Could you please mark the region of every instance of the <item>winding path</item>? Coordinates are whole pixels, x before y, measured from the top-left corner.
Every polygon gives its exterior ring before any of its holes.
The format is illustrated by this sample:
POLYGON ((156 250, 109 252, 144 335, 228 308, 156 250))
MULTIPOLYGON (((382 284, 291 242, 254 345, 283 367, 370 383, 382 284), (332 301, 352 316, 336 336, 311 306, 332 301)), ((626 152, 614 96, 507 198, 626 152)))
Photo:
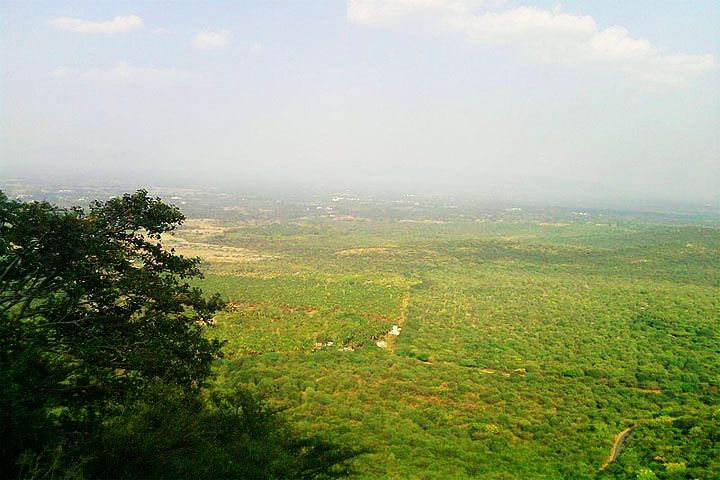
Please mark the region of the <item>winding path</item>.
POLYGON ((600 470, 603 470, 618 458, 621 452, 625 442, 628 436, 634 427, 630 426, 621 432, 616 435, 610 454, 600 468, 600 470))

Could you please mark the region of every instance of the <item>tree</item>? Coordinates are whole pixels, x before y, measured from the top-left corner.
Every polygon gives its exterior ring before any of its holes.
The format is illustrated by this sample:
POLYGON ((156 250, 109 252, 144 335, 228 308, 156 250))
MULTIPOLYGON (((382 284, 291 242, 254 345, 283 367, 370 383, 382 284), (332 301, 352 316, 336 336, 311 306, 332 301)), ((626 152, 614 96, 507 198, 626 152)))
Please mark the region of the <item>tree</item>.
POLYGON ((0 191, 0 358, 3 395, 0 404, 2 431, 2 466, 12 465, 22 451, 39 452, 59 425, 75 434, 87 434, 101 418, 140 395, 153 383, 164 382, 189 393, 200 388, 208 374, 212 360, 220 354, 220 343, 206 338, 201 329, 222 305, 218 297, 205 298, 201 290, 190 286, 185 280, 199 275, 198 259, 185 258, 162 248, 162 234, 172 231, 184 218, 179 210, 141 191, 104 202, 94 202, 86 212, 80 208, 62 209, 45 202, 23 203, 9 200, 0 191))
POLYGON ((142 478, 152 471, 154 475, 228 478, 249 471, 258 472, 257 478, 311 478, 345 471, 336 466, 354 454, 318 440, 294 438, 292 429, 255 399, 241 396, 219 400, 216 394, 200 395, 213 361, 221 355, 221 344, 203 332, 223 303, 218 296, 208 297, 187 281, 201 275, 198 258, 186 258, 162 247, 163 235, 173 231, 184 219, 182 212, 141 190, 102 202, 94 201, 86 211, 78 207, 65 209, 43 202, 26 203, 10 200, 0 191, 0 439, 0 477, 24 477, 57 472, 63 475, 142 478), (270 465, 272 457, 258 453, 272 443, 274 459, 286 458, 289 465, 270 465), (129 462, 128 457, 144 458, 145 463, 129 462), (166 441, 158 448, 157 438, 166 441))

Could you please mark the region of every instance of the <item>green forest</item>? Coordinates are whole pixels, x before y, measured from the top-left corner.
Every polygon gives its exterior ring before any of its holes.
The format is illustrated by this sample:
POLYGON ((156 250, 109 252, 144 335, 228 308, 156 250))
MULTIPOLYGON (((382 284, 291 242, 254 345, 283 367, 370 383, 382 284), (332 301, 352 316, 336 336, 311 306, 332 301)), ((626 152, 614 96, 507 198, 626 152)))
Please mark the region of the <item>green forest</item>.
POLYGON ((74 209, 2 199, 0 256, 2 328, 2 475, 11 478, 341 478, 367 479, 720 479, 720 225, 715 218, 671 214, 551 209, 364 205, 316 211, 297 203, 230 211, 206 207, 186 213, 142 192, 74 209))

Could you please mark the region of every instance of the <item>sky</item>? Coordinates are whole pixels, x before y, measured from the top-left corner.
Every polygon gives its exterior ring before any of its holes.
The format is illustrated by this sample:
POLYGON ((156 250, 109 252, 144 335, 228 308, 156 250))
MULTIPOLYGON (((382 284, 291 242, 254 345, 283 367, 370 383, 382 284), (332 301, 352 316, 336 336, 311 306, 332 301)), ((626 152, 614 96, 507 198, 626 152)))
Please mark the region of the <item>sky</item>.
POLYGON ((179 1, 0 1, 0 175, 65 179, 119 180, 214 185, 307 185, 453 193, 521 191, 537 194, 597 195, 718 202, 720 197, 720 5, 716 0, 568 0, 564 2, 520 0, 179 1))

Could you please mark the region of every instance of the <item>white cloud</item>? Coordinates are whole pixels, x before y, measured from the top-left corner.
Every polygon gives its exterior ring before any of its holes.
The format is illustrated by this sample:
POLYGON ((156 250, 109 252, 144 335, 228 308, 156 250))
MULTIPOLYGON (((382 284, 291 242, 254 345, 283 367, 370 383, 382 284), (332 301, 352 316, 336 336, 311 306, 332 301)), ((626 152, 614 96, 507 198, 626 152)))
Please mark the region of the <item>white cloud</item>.
POLYGON ((348 0, 347 9, 347 19, 353 23, 371 25, 384 25, 388 26, 410 20, 426 19, 441 16, 465 15, 482 6, 492 3, 499 3, 504 0, 348 0))
POLYGON ((224 48, 228 44, 230 37, 230 33, 227 29, 215 32, 209 31, 197 33, 193 41, 193 48, 200 50, 215 50, 224 48))
POLYGON ((448 16, 440 24, 447 29, 461 32, 466 34, 469 40, 477 42, 517 42, 573 41, 577 39, 586 37, 597 30, 594 20, 588 16, 580 17, 532 8, 523 7, 499 13, 491 13, 482 15, 456 16, 448 16))
POLYGON ((485 44, 511 45, 525 52, 532 58, 538 61, 553 63, 598 65, 622 70, 632 76, 647 81, 666 83, 678 83, 713 68, 715 62, 712 55, 668 55, 658 50, 648 40, 632 38, 625 28, 618 26, 600 29, 592 16, 565 14, 557 3, 552 10, 529 7, 520 7, 495 13, 477 13, 476 8, 481 2, 469 0, 349 0, 347 12, 348 18, 353 23, 391 28, 401 28, 415 22, 419 14, 431 13, 427 18, 434 29, 463 34, 469 42, 485 44))
POLYGON ((74 69, 66 66, 58 67, 51 72, 51 77, 57 80, 69 81, 101 86, 127 85, 149 87, 166 87, 186 83, 195 77, 189 72, 175 68, 138 67, 126 62, 118 62, 107 68, 74 69))
POLYGON ((51 26, 58 29, 71 31, 83 34, 113 34, 126 32, 135 29, 143 27, 144 24, 143 19, 135 15, 130 15, 126 16, 115 16, 112 20, 102 21, 97 21, 85 20, 68 17, 59 17, 49 22, 51 26))
POLYGON ((150 30, 151 33, 155 35, 160 35, 169 33, 170 32, 166 29, 161 27, 157 27, 150 30))

